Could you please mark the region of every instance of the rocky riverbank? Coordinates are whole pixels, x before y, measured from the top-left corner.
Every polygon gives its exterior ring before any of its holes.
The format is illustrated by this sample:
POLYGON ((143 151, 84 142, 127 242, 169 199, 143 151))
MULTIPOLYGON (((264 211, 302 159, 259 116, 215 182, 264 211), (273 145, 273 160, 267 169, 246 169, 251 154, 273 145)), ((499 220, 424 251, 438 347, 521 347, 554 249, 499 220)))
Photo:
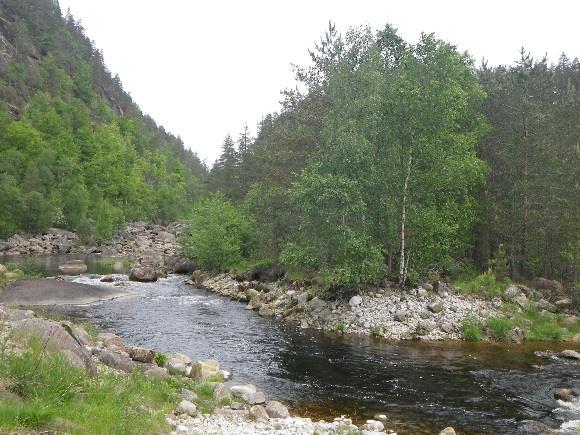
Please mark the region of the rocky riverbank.
MULTIPOLYGON (((238 281, 232 274, 222 274, 211 277, 198 271, 193 274, 191 284, 204 288, 247 304, 247 308, 256 311, 260 316, 283 318, 297 323, 303 328, 314 328, 342 333, 365 334, 393 340, 419 339, 424 340, 455 340, 465 338, 465 322, 476 325, 483 325, 491 318, 500 318, 506 314, 501 310, 504 303, 509 302, 522 309, 530 304, 539 310, 562 313, 563 323, 570 325, 578 324, 579 318, 570 309, 569 299, 559 297, 555 303, 548 302, 543 293, 531 290, 524 286, 510 285, 501 297, 496 297, 490 300, 473 295, 467 295, 456 292, 440 281, 415 288, 402 290, 393 284, 342 300, 326 301, 312 295, 305 288, 279 281, 271 283, 252 281, 238 281)), ((524 341, 524 331, 519 327, 514 327, 505 332, 505 338, 515 342, 524 341)))
MULTIPOLYGON (((97 376, 105 370, 128 376, 132 373, 139 372, 157 382, 165 381, 178 386, 173 413, 166 414, 166 422, 174 433, 199 434, 334 434, 357 433, 365 435, 395 433, 391 430, 385 429, 386 415, 379 415, 360 426, 353 424, 352 420, 344 416, 338 417, 329 422, 291 416, 287 407, 283 403, 269 399, 253 385, 228 382, 231 374, 219 368, 219 363, 214 360, 193 360, 189 356, 179 353, 169 357, 152 349, 125 344, 121 338, 111 333, 90 333, 81 326, 67 321, 38 318, 33 311, 12 309, 0 304, 0 340, 4 343, 7 354, 25 352, 29 338, 39 338, 41 348, 53 352, 59 352, 72 367, 85 370, 90 376, 97 376)), ((6 378, 0 385, 0 393, 10 394, 2 390, 12 383, 6 378)), ((448 435, 455 433, 450 427, 441 432, 448 435)))
POLYGON ((35 235, 24 235, 16 234, 6 240, 0 240, 0 255, 43 255, 54 254, 58 255, 75 254, 92 254, 96 253, 111 256, 135 259, 144 251, 152 251, 162 256, 173 257, 179 255, 179 246, 178 239, 184 229, 184 224, 175 222, 165 226, 138 221, 126 224, 110 241, 102 245, 88 244, 83 242, 75 233, 60 229, 52 228, 43 234, 35 235))

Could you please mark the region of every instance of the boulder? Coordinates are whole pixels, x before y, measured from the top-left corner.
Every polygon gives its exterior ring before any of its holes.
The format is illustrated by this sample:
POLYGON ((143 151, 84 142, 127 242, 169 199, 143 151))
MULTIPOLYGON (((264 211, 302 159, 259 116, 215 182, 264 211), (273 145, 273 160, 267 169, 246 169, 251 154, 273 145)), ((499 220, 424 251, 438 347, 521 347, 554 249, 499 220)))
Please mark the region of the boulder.
POLYGON ((438 313, 442 311, 443 309, 443 305, 440 301, 436 301, 434 302, 429 304, 428 307, 429 311, 433 312, 434 313, 438 313))
POLYGON ((196 393, 188 389, 184 388, 182 388, 181 391, 181 396, 183 400, 186 400, 190 402, 194 402, 198 400, 198 397, 196 393))
POLYGON ((580 360, 580 352, 579 352, 572 350, 563 350, 563 351, 559 353, 559 355, 560 357, 569 359, 580 360))
POLYGON ((360 430, 363 431, 378 432, 382 432, 384 429, 384 425, 382 422, 375 420, 367 420, 365 424, 360 427, 360 430))
POLYGON ((197 414, 197 410, 196 405, 191 402, 187 400, 182 400, 179 404, 176 409, 176 414, 185 414, 189 416, 193 417, 197 414))
POLYGON ((515 327, 509 331, 508 336, 510 340, 511 341, 519 344, 523 342, 525 338, 524 333, 522 329, 518 327, 515 327))
POLYGON ((309 296, 307 292, 301 292, 295 296, 295 299, 298 304, 306 304, 309 296))
POLYGON ((540 277, 537 277, 532 280, 531 286, 537 289, 553 291, 561 291, 563 287, 561 283, 556 280, 552 280, 540 277))
POLYGON ((111 267, 113 272, 120 273, 124 271, 125 267, 123 263, 119 261, 115 262, 114 262, 111 267))
POLYGON ((555 431, 545 424, 538 421, 532 420, 522 420, 518 425, 517 432, 515 432, 519 435, 549 435, 556 434, 556 431, 555 431))
POLYGON ((152 363, 155 356, 155 351, 151 349, 135 346, 128 346, 124 349, 129 355, 132 360, 144 363, 152 363))
POLYGON ((425 288, 421 287, 417 289, 417 296, 422 297, 424 297, 428 296, 428 292, 425 288))
POLYGON ((186 376, 188 372, 188 366, 182 361, 178 359, 174 358, 170 358, 165 362, 165 367, 170 375, 175 375, 182 376, 186 376))
POLYGON ((429 283, 425 283, 420 286, 427 291, 433 291, 434 287, 429 283))
POLYGON ((315 297, 307 304, 308 308, 308 310, 312 313, 316 313, 320 312, 325 309, 327 305, 325 301, 322 300, 317 297, 315 297))
POLYGON ((173 357, 174 358, 182 362, 187 365, 191 365, 193 362, 191 358, 187 355, 182 353, 177 352, 179 353, 174 354, 173 357))
POLYGON ((250 405, 261 404, 265 403, 266 401, 265 394, 262 392, 258 391, 251 393, 251 392, 243 394, 241 398, 246 403, 250 405))
POLYGON ((521 293, 512 299, 512 301, 518 304, 521 308, 525 308, 526 307, 528 303, 528 299, 526 295, 523 293, 521 293))
POLYGON ((251 407, 250 406, 249 413, 251 417, 251 418, 257 421, 266 421, 270 418, 265 408, 261 405, 255 405, 251 407))
POLYGON ((96 373, 96 367, 90 355, 85 348, 78 343, 67 331, 64 327, 55 321, 34 318, 12 321, 12 331, 20 336, 29 337, 37 337, 41 342, 42 346, 48 349, 62 353, 67 360, 75 367, 84 368, 88 373, 92 374, 96 373))
POLYGON ((572 389, 568 388, 559 388, 561 389, 557 389, 554 393, 554 398, 558 400, 567 401, 571 401, 577 395, 572 389))
POLYGON ((273 317, 275 314, 273 310, 268 305, 264 304, 260 307, 260 308, 258 312, 259 315, 263 317, 273 317))
POLYGON ((244 385, 240 385, 232 386, 230 389, 231 393, 236 397, 240 398, 245 394, 250 393, 254 393, 257 391, 256 387, 252 384, 242 384, 244 385))
POLYGON ((266 406, 266 410, 267 414, 270 418, 286 418, 290 416, 288 408, 281 403, 277 401, 269 401, 266 406))
POLYGON ((352 307, 355 307, 361 304, 362 302, 362 297, 358 295, 354 295, 349 301, 349 305, 352 307))
POLYGON ((554 304, 558 310, 565 310, 569 309, 572 305, 572 301, 568 298, 562 298, 555 301, 554 304))
POLYGON ((566 315, 562 320, 562 324, 566 326, 572 326, 577 324, 580 322, 580 318, 578 316, 572 315, 566 315))
POLYGON ((552 304, 551 303, 544 299, 540 299, 535 305, 536 309, 540 311, 544 311, 544 310, 552 313, 556 313, 557 312, 557 308, 552 304))
POLYGON ((192 274, 196 269, 195 264, 189 259, 185 257, 179 257, 174 260, 170 270, 174 273, 179 274, 192 274))
POLYGON ((226 400, 231 400, 232 396, 232 394, 229 388, 225 385, 220 383, 215 386, 214 391, 214 399, 218 402, 220 402, 226 400))
POLYGON ((157 279, 163 275, 159 270, 151 266, 146 266, 138 265, 133 267, 129 276, 129 280, 133 281, 142 282, 153 282, 157 281, 157 279))
POLYGON ((428 334, 435 329, 436 325, 434 321, 428 320, 422 320, 418 322, 417 329, 417 333, 420 335, 426 335, 428 334))
POLYGON ((395 321, 402 322, 403 322, 407 319, 408 315, 408 312, 404 310, 399 310, 395 312, 394 317, 395 321))
POLYGON ((522 293, 521 289, 516 285, 509 285, 506 289, 503 294, 504 299, 508 301, 512 300, 517 296, 522 293))
POLYGON ((91 344, 92 340, 90 336, 86 330, 80 326, 76 325, 69 321, 62 321, 61 324, 74 339, 82 346, 88 346, 91 344))
POLYGON ((70 260, 59 266, 58 268, 62 273, 70 275, 76 275, 81 274, 87 272, 88 266, 81 260, 70 260))
POLYGON ((164 368, 156 366, 152 366, 145 370, 144 375, 149 378, 154 379, 164 379, 168 377, 169 376, 167 370, 164 368))
POLYGON ((101 362, 106 365, 114 369, 129 373, 133 371, 134 365, 133 361, 127 356, 120 353, 109 350, 104 350, 99 353, 98 357, 101 362))
POLYGON ((123 344, 122 339, 118 336, 112 333, 100 333, 96 336, 98 340, 103 342, 104 347, 111 347, 124 348, 123 344))
POLYGON ((114 282, 114 278, 112 276, 108 275, 103 277, 99 280, 101 281, 99 282, 110 283, 114 282))
POLYGON ((214 376, 221 378, 219 371, 219 363, 215 360, 205 360, 203 361, 196 361, 192 366, 190 377, 192 378, 197 382, 203 382, 209 378, 214 376))
POLYGON ((456 434, 455 430, 451 427, 446 427, 438 434, 441 435, 456 435, 456 434))

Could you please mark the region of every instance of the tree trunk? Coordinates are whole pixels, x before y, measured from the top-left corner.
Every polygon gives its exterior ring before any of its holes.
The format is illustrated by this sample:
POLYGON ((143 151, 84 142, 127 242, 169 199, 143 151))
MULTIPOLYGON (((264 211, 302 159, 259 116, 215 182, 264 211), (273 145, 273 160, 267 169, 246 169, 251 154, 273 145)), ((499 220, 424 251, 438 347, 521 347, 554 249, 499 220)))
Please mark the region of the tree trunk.
POLYGON ((401 222, 401 231, 400 235, 401 247, 399 267, 399 285, 403 286, 405 282, 407 273, 408 260, 406 260, 406 256, 405 245, 406 241, 405 236, 406 212, 407 199, 408 193, 408 187, 411 170, 412 162, 412 150, 410 150, 408 159, 407 163, 405 179, 403 187, 402 203, 401 222))

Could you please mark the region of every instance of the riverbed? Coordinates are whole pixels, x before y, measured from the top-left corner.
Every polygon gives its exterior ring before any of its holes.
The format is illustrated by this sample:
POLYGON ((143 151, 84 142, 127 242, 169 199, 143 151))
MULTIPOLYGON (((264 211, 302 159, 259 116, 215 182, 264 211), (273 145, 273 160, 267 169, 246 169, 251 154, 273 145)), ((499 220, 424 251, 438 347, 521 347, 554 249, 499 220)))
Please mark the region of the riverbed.
POLYGON ((260 317, 240 303, 188 285, 183 276, 174 276, 149 284, 128 282, 125 275, 116 275, 117 284, 99 283, 100 276, 87 274, 74 279, 82 283, 123 286, 134 292, 135 296, 83 306, 54 307, 49 310, 88 321, 100 329, 117 333, 128 343, 151 347, 169 353, 184 352, 197 359, 217 358, 223 368, 232 372, 236 383, 249 382, 256 384, 270 397, 289 402, 293 411, 300 415, 326 419, 345 414, 360 422, 380 412, 389 416, 386 426, 402 434, 434 433, 446 426, 452 426, 462 433, 516 433, 521 420, 537 420, 556 429, 580 418, 578 403, 567 406, 555 400, 552 395, 556 388, 569 387, 580 391, 580 363, 553 357, 557 351, 572 345, 540 343, 520 345, 455 342, 390 342, 369 337, 346 336, 303 329, 282 320, 260 317))

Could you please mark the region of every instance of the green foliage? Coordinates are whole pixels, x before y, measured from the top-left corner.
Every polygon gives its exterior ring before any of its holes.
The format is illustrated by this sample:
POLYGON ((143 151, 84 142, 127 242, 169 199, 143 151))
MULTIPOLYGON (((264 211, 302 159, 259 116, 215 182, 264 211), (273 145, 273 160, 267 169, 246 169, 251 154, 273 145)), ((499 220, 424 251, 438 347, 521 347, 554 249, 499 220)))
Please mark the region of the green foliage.
POLYGON ((489 332, 490 336, 494 339, 500 341, 504 341, 508 339, 509 332, 513 327, 512 322, 508 319, 504 317, 489 317, 486 322, 486 327, 489 332))
POLYGON ((25 431, 52 428, 74 434, 91 433, 124 433, 128 434, 159 433, 168 430, 163 417, 174 405, 178 398, 178 389, 169 382, 149 379, 137 372, 127 376, 105 370, 90 378, 82 369, 73 368, 60 354, 51 353, 42 348, 37 341, 33 341, 28 349, 23 354, 1 352, 0 357, 0 376, 2 388, 8 390, 9 394, 4 396, 0 410, 0 427, 6 430, 25 431), (148 407, 150 411, 144 410, 143 406, 148 407))
POLYGON ((462 276, 452 283, 453 287, 462 292, 468 294, 475 294, 487 297, 493 297, 502 295, 505 289, 510 282, 509 278, 498 279, 495 272, 489 269, 484 272, 475 276, 472 275, 462 276))
POLYGON ((156 352, 153 359, 154 363, 158 365, 160 367, 164 367, 168 359, 168 356, 164 353, 160 352, 156 352))
POLYGON ((371 328, 371 334, 375 337, 380 337, 384 331, 384 327, 378 326, 371 328))
POLYGON ((480 323, 471 318, 465 318, 461 324, 461 328, 463 335, 464 339, 468 341, 480 341, 482 337, 482 328, 480 323))
POLYGON ((187 150, 180 139, 167 133, 142 113, 122 87, 118 77, 112 77, 104 65, 101 54, 84 34, 82 28, 71 16, 63 17, 56 3, 51 0, 42 0, 33 3, 8 0, 0 5, 0 15, 13 30, 4 35, 17 50, 0 73, 0 98, 3 103, 0 110, 0 239, 18 232, 42 232, 52 226, 62 227, 79 232, 84 237, 100 243, 110 237, 117 225, 125 220, 146 219, 165 222, 184 217, 189 206, 200 193, 200 179, 207 172, 197 157, 187 150), (11 107, 18 115, 10 115, 4 107, 11 107))
POLYGON ((231 267, 240 262, 242 258, 251 256, 255 243, 255 229, 250 218, 244 215, 240 209, 220 194, 215 194, 196 204, 192 212, 189 222, 189 229, 182 243, 183 253, 191 259, 201 268, 208 270, 217 270, 231 267))
POLYGON ((346 325, 343 323, 338 323, 335 328, 338 333, 342 334, 344 333, 346 329, 346 325))

